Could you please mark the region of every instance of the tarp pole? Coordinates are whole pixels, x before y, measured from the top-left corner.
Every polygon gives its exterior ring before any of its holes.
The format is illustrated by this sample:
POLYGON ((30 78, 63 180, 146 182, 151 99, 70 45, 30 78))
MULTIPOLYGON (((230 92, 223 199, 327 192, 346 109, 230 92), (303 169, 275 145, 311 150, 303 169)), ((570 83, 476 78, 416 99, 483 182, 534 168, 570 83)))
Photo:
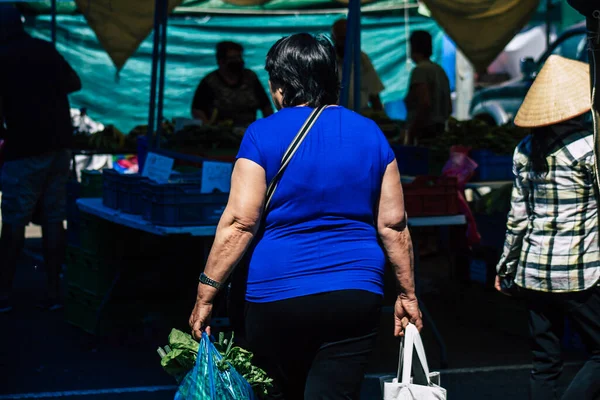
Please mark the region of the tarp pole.
POLYGON ((354 13, 352 3, 351 1, 348 8, 347 27, 345 42, 345 51, 343 63, 342 88, 341 93, 340 104, 345 107, 348 107, 349 103, 349 87, 352 69, 353 59, 353 49, 354 41, 353 37, 354 33, 354 13))
POLYGON ((56 41, 57 19, 57 0, 52 0, 51 3, 51 37, 52 43, 55 47, 56 45, 56 41))
POLYGON ((457 48, 456 55, 456 59, 455 63, 456 67, 456 101, 454 109, 456 119, 461 121, 470 119, 470 107, 472 99, 474 95, 474 83, 475 71, 473 66, 461 50, 457 48))
POLYGON ((361 4, 360 0, 351 0, 354 8, 354 48, 353 52, 354 58, 354 97, 354 111, 358 113, 361 109, 361 55, 362 57, 361 48, 361 4))
POLYGON ((160 136, 162 132, 163 110, 164 100, 165 78, 166 51, 167 41, 167 32, 168 10, 168 4, 167 0, 162 0, 163 3, 161 9, 161 20, 162 22, 160 40, 160 70, 158 92, 158 101, 157 124, 157 131, 155 147, 160 148, 160 136))
POLYGON ((551 16, 552 0, 547 0, 546 3, 546 49, 550 49, 551 29, 551 16))
POLYGON ((151 71, 150 96, 149 115, 147 135, 147 143, 148 149, 153 149, 153 140, 155 124, 156 98, 157 74, 159 53, 160 25, 161 6, 162 0, 155 0, 154 24, 153 43, 152 68, 151 71))

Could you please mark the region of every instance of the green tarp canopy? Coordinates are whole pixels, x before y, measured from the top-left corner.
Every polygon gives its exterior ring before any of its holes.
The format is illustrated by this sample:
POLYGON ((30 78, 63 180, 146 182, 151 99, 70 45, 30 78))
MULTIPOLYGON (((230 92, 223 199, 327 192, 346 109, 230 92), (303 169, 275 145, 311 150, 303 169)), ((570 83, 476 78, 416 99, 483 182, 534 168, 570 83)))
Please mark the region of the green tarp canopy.
MULTIPOLYGON (((564 0, 541 1, 537 0, 423 0, 434 18, 445 30, 472 63, 478 71, 483 71, 495 58, 512 38, 531 18, 537 10, 545 11, 546 5, 555 5, 564 0)), ((119 71, 153 29, 154 0, 134 0, 117 2, 112 0, 77 0, 72 2, 61 2, 57 4, 61 13, 82 12, 119 71)), ((350 0, 168 0, 169 8, 172 14, 192 14, 223 13, 236 15, 243 14, 263 14, 337 12, 344 12, 350 0)), ((408 7, 417 7, 417 0, 362 0, 362 10, 366 13, 379 11, 391 15, 408 7)), ((26 3, 22 6, 31 12, 45 13, 49 11, 50 1, 26 3)))
MULTIPOLYGON (((343 10, 347 9, 347 1, 333 0, 270 0, 261 5, 238 5, 222 0, 183 0, 179 6, 175 8, 174 13, 179 14, 220 12, 236 12, 241 13, 250 12, 273 11, 302 11, 343 10)), ((389 8, 401 8, 408 1, 404 0, 372 0, 363 2, 362 12, 382 10, 389 10, 389 8)), ((29 2, 21 5, 23 10, 35 13, 49 13, 51 9, 51 1, 45 1, 41 2, 29 2)), ((60 14, 66 14, 79 12, 75 1, 57 2, 57 12, 60 14)), ((414 0, 408 2, 414 4, 414 0)))

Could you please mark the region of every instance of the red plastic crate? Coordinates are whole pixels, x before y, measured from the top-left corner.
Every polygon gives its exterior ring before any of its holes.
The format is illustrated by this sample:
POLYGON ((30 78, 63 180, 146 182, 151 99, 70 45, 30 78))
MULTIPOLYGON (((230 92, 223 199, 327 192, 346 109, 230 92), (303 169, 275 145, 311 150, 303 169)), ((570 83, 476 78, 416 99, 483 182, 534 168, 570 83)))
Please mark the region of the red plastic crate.
POLYGON ((451 177, 418 176, 412 183, 403 185, 405 208, 409 217, 426 216, 459 215, 457 178, 451 177))

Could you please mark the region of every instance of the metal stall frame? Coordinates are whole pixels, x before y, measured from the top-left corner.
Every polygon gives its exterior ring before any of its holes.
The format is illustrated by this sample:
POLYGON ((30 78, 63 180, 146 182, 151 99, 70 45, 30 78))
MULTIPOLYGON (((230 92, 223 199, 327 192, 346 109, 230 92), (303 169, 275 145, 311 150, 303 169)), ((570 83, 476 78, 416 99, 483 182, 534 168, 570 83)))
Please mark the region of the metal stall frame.
MULTIPOLYGON (((192 162, 203 162, 210 159, 202 157, 166 150, 160 148, 160 137, 162 133, 162 127, 164 96, 166 57, 168 10, 168 0, 155 0, 155 12, 153 36, 153 53, 150 92, 150 100, 148 120, 147 141, 148 151, 175 159, 192 162)), ((341 104, 348 105, 348 90, 351 76, 351 72, 354 67, 354 111, 360 111, 360 97, 361 81, 360 66, 361 62, 360 35, 361 0, 350 0, 348 7, 348 31, 346 39, 346 53, 344 57, 344 62, 341 104)))

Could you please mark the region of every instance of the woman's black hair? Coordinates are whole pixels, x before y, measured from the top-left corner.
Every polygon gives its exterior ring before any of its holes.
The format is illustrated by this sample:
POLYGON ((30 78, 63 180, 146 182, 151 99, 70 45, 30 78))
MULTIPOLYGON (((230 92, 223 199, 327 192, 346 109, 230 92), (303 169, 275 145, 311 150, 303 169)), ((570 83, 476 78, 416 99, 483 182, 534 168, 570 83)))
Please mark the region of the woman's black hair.
POLYGON ((274 89, 281 89, 283 94, 283 107, 291 107, 306 104, 311 107, 317 107, 330 104, 338 104, 340 85, 338 73, 337 58, 334 46, 326 36, 315 36, 305 33, 300 33, 283 38, 276 42, 267 54, 265 70, 269 73, 270 82, 274 89))
POLYGON ((530 169, 534 176, 543 177, 549 172, 549 167, 547 159, 549 148, 548 138, 550 127, 544 127, 542 128, 538 128, 532 129, 531 134, 530 169))
POLYGON ((588 113, 581 116, 575 117, 569 120, 556 125, 531 129, 531 148, 529 160, 530 165, 530 169, 534 176, 539 177, 543 177, 547 175, 549 171, 549 167, 547 158, 557 143, 555 135, 551 133, 556 130, 558 126, 562 126, 559 132, 566 134, 586 129, 584 123, 588 113))

